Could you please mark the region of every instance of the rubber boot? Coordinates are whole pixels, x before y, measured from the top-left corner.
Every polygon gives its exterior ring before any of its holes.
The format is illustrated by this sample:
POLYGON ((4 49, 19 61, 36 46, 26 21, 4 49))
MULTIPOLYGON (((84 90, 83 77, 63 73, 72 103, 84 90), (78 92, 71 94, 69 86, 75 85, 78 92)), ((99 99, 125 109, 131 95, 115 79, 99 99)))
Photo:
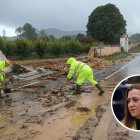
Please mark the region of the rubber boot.
POLYGON ((100 93, 97 95, 103 95, 104 92, 102 88, 99 84, 94 85, 100 90, 100 93))
POLYGON ((76 90, 74 94, 80 94, 80 89, 81 85, 77 85, 76 83, 76 90))

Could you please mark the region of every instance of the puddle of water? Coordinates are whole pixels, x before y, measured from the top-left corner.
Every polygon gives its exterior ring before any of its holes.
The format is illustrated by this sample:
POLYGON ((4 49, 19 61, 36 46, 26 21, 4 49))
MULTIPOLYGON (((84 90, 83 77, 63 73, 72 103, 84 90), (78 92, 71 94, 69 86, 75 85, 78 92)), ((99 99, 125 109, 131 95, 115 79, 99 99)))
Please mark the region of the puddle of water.
MULTIPOLYGON (((9 118, 5 115, 1 113, 0 114, 0 125, 2 128, 0 130, 0 139, 2 139, 4 135, 5 135, 5 136, 10 134, 11 133, 15 130, 15 126, 14 128, 13 125, 9 123, 9 118)), ((0 109, 2 109, 1 107, 0 109)))
POLYGON ((35 138, 34 140, 46 140, 46 138, 52 140, 71 140, 72 138, 72 136, 76 135, 76 134, 78 127, 74 126, 71 122, 71 116, 70 116, 68 111, 64 108, 63 109, 59 111, 59 113, 53 116, 49 117, 46 121, 43 126, 40 126, 39 130, 40 130, 42 134, 35 138))
POLYGON ((74 110, 70 110, 71 120, 74 125, 78 126, 82 126, 86 121, 87 120, 93 116, 95 115, 95 111, 98 105, 105 104, 108 102, 108 98, 104 97, 106 96, 99 96, 94 94, 96 93, 83 93, 83 95, 82 93, 78 104, 75 108, 74 110), (85 107, 89 109, 90 110, 92 110, 87 112, 82 112, 76 111, 78 106, 78 108, 81 107, 85 107))

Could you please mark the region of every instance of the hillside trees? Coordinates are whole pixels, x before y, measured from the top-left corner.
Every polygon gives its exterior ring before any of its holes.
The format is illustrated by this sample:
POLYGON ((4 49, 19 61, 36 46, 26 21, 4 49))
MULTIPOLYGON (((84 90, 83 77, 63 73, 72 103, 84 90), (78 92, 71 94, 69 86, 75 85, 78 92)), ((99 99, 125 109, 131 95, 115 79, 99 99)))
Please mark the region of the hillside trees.
POLYGON ((22 37, 23 32, 24 32, 22 27, 18 27, 15 31, 16 34, 20 37, 22 37))
MULTIPOLYGON (((90 48, 92 42, 92 38, 93 37, 84 35, 82 39, 82 35, 80 41, 80 37, 78 38, 66 36, 62 37, 64 38, 57 39, 52 35, 47 35, 47 33, 45 29, 40 30, 42 31, 37 31, 31 24, 27 23, 22 27, 18 27, 15 31, 18 36, 16 40, 10 41, 6 40, 8 50, 7 54, 9 55, 7 56, 18 58, 35 58, 39 56, 41 58, 43 58, 53 56, 73 55, 77 55, 81 53, 88 52, 90 48)), ((1 38, 0 42, 2 51, 5 55, 5 49, 4 40, 5 39, 1 38)))
POLYGON ((132 35, 128 38, 131 40, 140 42, 140 33, 137 33, 132 35))
POLYGON ((87 34, 90 35, 96 39, 102 42, 112 44, 118 44, 121 35, 126 32, 125 25, 126 27, 126 22, 123 17, 119 10, 115 5, 111 4, 107 4, 107 5, 97 7, 91 14, 89 17, 87 25, 87 34))
POLYGON ((23 27, 19 27, 15 30, 16 34, 17 34, 21 37, 22 37, 26 38, 30 40, 34 40, 37 39, 37 35, 36 30, 30 23, 25 23, 23 27))

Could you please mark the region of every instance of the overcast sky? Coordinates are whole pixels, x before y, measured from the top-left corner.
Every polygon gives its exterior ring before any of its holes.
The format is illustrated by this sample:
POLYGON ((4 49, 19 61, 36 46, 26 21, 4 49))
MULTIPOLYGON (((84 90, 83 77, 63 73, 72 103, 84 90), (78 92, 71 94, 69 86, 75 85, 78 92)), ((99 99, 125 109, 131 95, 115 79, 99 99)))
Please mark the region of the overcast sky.
POLYGON ((87 0, 0 0, 0 35, 2 35, 2 32, 4 28, 6 31, 6 36, 11 36, 15 35, 15 29, 19 27, 20 26, 22 27, 25 23, 29 23, 34 27, 40 30, 42 29, 51 28, 56 28, 67 31, 80 30, 82 30, 86 31, 86 26, 88 21, 88 17, 95 8, 109 3, 116 5, 116 6, 120 11, 124 18, 127 22, 127 26, 126 28, 128 33, 140 33, 140 0, 87 0))

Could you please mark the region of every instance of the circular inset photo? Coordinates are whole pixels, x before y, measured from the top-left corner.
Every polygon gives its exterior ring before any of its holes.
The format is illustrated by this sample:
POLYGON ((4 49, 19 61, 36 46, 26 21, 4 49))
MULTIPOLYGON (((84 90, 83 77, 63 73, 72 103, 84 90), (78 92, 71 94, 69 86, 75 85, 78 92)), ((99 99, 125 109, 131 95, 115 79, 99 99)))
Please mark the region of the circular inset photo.
POLYGON ((140 133, 140 75, 132 75, 122 80, 115 88, 112 95, 111 102, 111 107, 113 114, 118 122, 124 127, 134 131, 139 131, 140 133))

